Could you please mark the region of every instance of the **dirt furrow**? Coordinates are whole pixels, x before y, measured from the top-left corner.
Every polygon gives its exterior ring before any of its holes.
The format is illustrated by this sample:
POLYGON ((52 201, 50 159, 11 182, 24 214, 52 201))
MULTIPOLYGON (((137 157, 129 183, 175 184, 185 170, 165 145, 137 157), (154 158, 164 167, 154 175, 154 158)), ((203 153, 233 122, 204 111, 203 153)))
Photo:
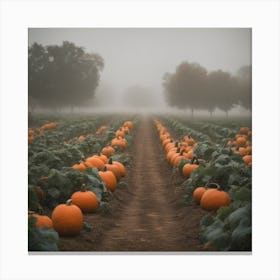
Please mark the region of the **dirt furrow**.
MULTIPOLYGON (((128 180, 128 184, 133 193, 131 199, 126 207, 120 220, 118 226, 107 232, 97 249, 101 251, 171 251, 196 250, 195 245, 186 249, 186 244, 182 244, 187 234, 183 230, 184 226, 183 221, 178 215, 174 203, 175 198, 174 195, 174 187, 171 181, 171 169, 166 163, 162 161, 162 153, 153 125, 152 120, 145 118, 140 123, 137 130, 134 150, 135 152, 134 163, 130 171, 128 180)), ((190 239, 192 244, 196 240, 198 246, 197 233, 190 239)))
POLYGON ((116 189, 109 203, 109 213, 86 214, 84 218, 87 223, 92 226, 92 230, 88 232, 83 231, 78 238, 61 238, 60 243, 60 250, 65 251, 86 251, 109 252, 126 252, 130 251, 145 252, 166 252, 189 251, 201 251, 202 249, 198 238, 199 232, 199 222, 205 212, 198 207, 185 205, 183 199, 184 191, 180 188, 183 179, 177 178, 174 175, 171 168, 164 159, 164 153, 161 147, 158 136, 151 118, 142 117, 137 125, 134 137, 134 143, 131 149, 131 154, 133 158, 133 163, 128 167, 127 175, 124 179, 125 185, 116 189))

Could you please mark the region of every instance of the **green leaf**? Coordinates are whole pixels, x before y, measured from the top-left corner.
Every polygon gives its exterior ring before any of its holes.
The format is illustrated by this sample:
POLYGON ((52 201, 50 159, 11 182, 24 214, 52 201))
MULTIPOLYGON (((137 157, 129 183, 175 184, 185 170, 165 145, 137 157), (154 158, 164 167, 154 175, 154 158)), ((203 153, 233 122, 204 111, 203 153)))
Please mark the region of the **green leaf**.
POLYGON ((57 245, 59 240, 59 236, 58 234, 54 229, 45 227, 36 228, 35 223, 36 225, 36 218, 32 216, 28 218, 28 250, 31 251, 55 251, 59 250, 57 245))
POLYGON ((221 220, 224 221, 233 211, 233 205, 231 204, 228 206, 222 207, 217 210, 217 215, 216 217, 221 220))
POLYGON ((251 220, 251 209, 249 205, 246 205, 246 206, 239 208, 230 214, 225 221, 227 224, 228 222, 232 230, 233 229, 237 227, 241 221, 241 220, 245 219, 249 221, 251 220))
POLYGON ((232 233, 231 238, 231 250, 234 250, 251 251, 252 243, 252 230, 251 226, 248 226, 248 222, 245 218, 244 220, 242 220, 232 233))
POLYGON ((57 200, 60 196, 60 191, 54 187, 50 188, 47 190, 47 192, 54 200, 57 200))
POLYGON ((233 200, 237 201, 238 200, 240 201, 251 202, 252 196, 251 190, 245 187, 242 187, 236 191, 233 196, 233 200))

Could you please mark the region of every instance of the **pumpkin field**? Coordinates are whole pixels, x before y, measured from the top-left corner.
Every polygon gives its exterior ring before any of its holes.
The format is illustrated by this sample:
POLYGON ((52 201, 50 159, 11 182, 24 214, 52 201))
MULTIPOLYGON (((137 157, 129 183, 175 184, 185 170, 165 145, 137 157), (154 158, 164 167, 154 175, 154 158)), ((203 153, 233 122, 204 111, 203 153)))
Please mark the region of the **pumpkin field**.
POLYGON ((195 118, 180 115, 100 114, 87 114, 57 115, 31 114, 28 123, 28 252, 42 251, 137 252, 252 251, 251 203, 252 195, 252 141, 251 118, 195 118))

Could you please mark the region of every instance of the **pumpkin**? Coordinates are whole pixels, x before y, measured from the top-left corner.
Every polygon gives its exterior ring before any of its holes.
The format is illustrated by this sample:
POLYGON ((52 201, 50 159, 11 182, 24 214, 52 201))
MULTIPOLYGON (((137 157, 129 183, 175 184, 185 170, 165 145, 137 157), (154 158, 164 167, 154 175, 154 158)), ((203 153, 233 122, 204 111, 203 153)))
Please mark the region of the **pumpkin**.
POLYGON ((207 189, 206 187, 198 187, 194 190, 193 195, 193 199, 195 203, 195 204, 199 205, 200 203, 201 198, 203 194, 204 194, 207 189))
POLYGON ((178 154, 180 155, 176 155, 172 158, 171 163, 172 166, 176 166, 180 164, 178 163, 182 162, 180 161, 186 158, 184 155, 184 151, 182 151, 178 154))
POLYGON ((242 136, 240 136, 236 138, 236 142, 238 146, 245 146, 247 140, 246 137, 242 136))
POLYGON ((163 141, 169 138, 170 138, 170 134, 166 132, 160 135, 160 140, 163 141))
POLYGON ((194 153, 193 149, 189 149, 187 152, 183 153, 184 157, 188 159, 192 159, 194 157, 194 153))
POLYGON ((247 146, 246 150, 247 148, 247 154, 250 154, 248 155, 252 154, 252 146, 250 145, 251 146, 247 146))
POLYGON ((194 170, 199 167, 199 163, 197 158, 195 157, 193 157, 191 163, 188 163, 184 165, 182 171, 184 176, 189 177, 194 170))
POLYGON ((101 151, 101 153, 107 156, 108 157, 110 157, 115 151, 115 149, 114 148, 110 146, 108 146, 104 147, 101 151))
POLYGON ((162 141, 162 145, 164 149, 165 147, 168 143, 172 143, 174 141, 169 137, 167 138, 166 139, 162 141))
POLYGON ((95 134, 98 135, 102 134, 104 131, 105 129, 106 131, 107 126, 103 125, 104 126, 100 126, 96 132, 95 134))
POLYGON ((252 155, 245 155, 243 158, 244 161, 246 165, 251 166, 252 164, 252 155))
POLYGON ((251 130, 247 127, 240 127, 240 133, 242 134, 246 134, 251 130))
POLYGON ((98 158, 98 156, 94 156, 87 158, 85 162, 85 164, 86 166, 94 168, 95 167, 100 169, 104 168, 105 164, 104 163, 101 159, 98 158))
POLYGON ((238 150, 239 153, 242 157, 248 154, 247 148, 244 147, 240 147, 238 150))
POLYGON ((78 191, 72 194, 71 198, 73 204, 78 206, 82 211, 83 212, 87 213, 91 213, 93 212, 97 209, 98 205, 98 199, 96 195, 91 191, 86 191, 84 185, 83 185, 80 191, 78 191))
POLYGON ((200 201, 200 205, 202 209, 210 211, 219 209, 220 207, 227 206, 230 204, 230 200, 231 201, 229 196, 225 191, 221 190, 219 185, 215 183, 212 183, 210 184, 214 184, 219 188, 215 188, 207 189, 202 196, 200 201))
POLYGON ((78 142, 82 142, 86 137, 84 135, 80 135, 77 140, 78 142))
POLYGON ((126 171, 125 167, 121 162, 117 161, 114 161, 112 162, 113 164, 118 166, 122 177, 126 175, 126 171))
POLYGON ((45 227, 53 228, 53 223, 52 219, 51 219, 47 216, 46 215, 42 215, 34 213, 34 214, 30 215, 36 218, 36 228, 45 227))
POLYGON ((126 148, 126 140, 125 138, 117 137, 118 138, 113 138, 111 142, 112 147, 113 146, 116 146, 124 148, 126 148))
POLYGON ((122 175, 120 170, 118 166, 118 165, 112 163, 112 159, 111 157, 106 165, 105 163, 106 170, 112 171, 116 177, 117 179, 117 180, 121 178, 122 175))
POLYGON ((73 236, 78 235, 81 231, 83 227, 83 215, 81 209, 77 206, 73 204, 71 199, 67 200, 66 204, 60 204, 56 206, 52 213, 52 217, 53 225, 54 229, 58 232, 60 236, 73 236))
POLYGON ((100 158, 104 163, 105 165, 108 161, 108 157, 106 155, 102 154, 100 154, 99 156, 99 160, 100 158))
POLYGON ((187 142, 189 146, 193 146, 195 144, 195 140, 190 136, 184 136, 184 138, 183 138, 185 142, 187 142))
POLYGON ((113 192, 116 188, 117 184, 117 180, 116 177, 113 172, 108 170, 103 170, 105 171, 99 171, 98 173, 105 185, 107 189, 108 189, 113 192))
POLYGON ((171 149, 176 148, 177 150, 178 146, 177 144, 177 148, 176 145, 173 141, 171 142, 166 144, 164 148, 164 149, 167 154, 171 149))
POLYGON ((118 129, 115 133, 115 136, 118 137, 120 136, 123 137, 125 136, 125 131, 121 129, 119 131, 118 129))
POLYGON ((83 163, 78 163, 80 164, 75 164, 71 167, 74 169, 78 170, 82 172, 86 170, 86 165, 83 163))
POLYGON ((175 148, 170 149, 167 154, 166 157, 167 162, 170 163, 172 158, 175 154, 179 154, 180 152, 180 148, 178 147, 179 148, 173 147, 175 148))
POLYGON ((39 129, 44 130, 48 130, 53 129, 57 127, 57 124, 55 122, 51 122, 49 123, 48 123, 40 127, 42 128, 39 129))
POLYGON ((125 121, 123 124, 124 127, 128 127, 130 130, 133 126, 133 122, 131 121, 125 121))

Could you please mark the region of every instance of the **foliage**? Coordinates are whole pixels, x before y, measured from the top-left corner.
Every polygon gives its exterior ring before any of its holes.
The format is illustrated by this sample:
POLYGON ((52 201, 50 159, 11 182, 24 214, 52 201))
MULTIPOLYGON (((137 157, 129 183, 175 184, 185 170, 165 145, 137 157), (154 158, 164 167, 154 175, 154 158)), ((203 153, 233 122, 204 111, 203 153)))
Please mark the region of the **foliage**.
POLYGON ((29 96, 35 100, 42 106, 56 109, 67 106, 71 106, 84 104, 88 100, 92 98, 99 81, 99 72, 103 69, 104 65, 103 59, 97 54, 90 54, 85 52, 83 48, 64 40, 61 46, 55 45, 43 46, 39 44, 35 43, 28 48, 28 86, 29 96))
POLYGON ((36 225, 36 218, 32 216, 28 218, 28 251, 58 251, 58 242, 59 238, 58 234, 54 229, 45 227, 36 228, 35 223, 36 225))
POLYGON ((193 116, 194 109, 206 109, 211 113, 217 108, 227 112, 235 105, 239 104, 247 109, 251 109, 251 85, 250 66, 246 66, 240 69, 237 76, 232 76, 230 73, 220 70, 209 72, 203 67, 196 63, 183 62, 177 66, 175 73, 165 73, 163 79, 163 84, 165 91, 165 95, 167 102, 170 106, 181 108, 190 108, 193 116))

